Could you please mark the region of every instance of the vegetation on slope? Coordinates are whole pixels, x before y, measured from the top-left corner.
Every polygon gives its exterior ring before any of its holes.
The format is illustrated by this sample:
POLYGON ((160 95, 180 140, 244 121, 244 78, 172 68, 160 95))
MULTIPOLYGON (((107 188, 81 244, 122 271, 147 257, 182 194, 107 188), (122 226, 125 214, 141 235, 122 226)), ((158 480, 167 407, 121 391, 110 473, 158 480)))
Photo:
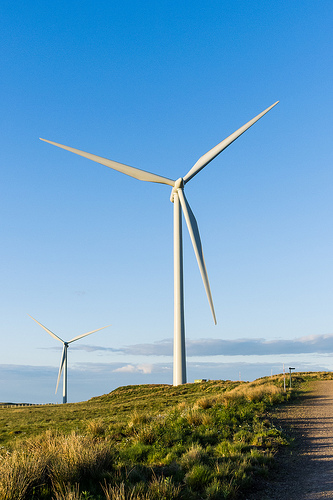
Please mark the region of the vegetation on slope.
POLYGON ((282 376, 277 376, 250 383, 215 381, 174 387, 163 385, 122 387, 108 394, 84 403, 60 405, 0 409, 1 434, 0 477, 0 500, 51 499, 95 500, 213 499, 236 498, 239 492, 248 486, 256 475, 265 473, 278 445, 284 442, 279 430, 272 425, 266 414, 270 406, 288 399, 290 391, 284 394, 282 376))

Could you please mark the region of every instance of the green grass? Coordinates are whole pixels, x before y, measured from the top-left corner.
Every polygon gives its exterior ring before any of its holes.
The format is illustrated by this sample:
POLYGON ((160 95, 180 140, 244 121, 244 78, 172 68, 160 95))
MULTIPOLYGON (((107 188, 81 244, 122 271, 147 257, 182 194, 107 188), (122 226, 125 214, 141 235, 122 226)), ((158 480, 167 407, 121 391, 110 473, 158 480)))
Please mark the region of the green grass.
POLYGON ((86 402, 62 405, 28 406, 14 406, 0 408, 0 446, 6 445, 14 439, 36 435, 45 430, 54 429, 66 432, 74 430, 78 432, 84 432, 88 421, 102 419, 105 426, 120 426, 129 420, 135 412, 153 414, 164 411, 181 403, 190 404, 200 397, 232 388, 238 384, 227 380, 198 384, 188 384, 176 387, 165 385, 144 385, 120 387, 109 394, 94 398, 86 402))
MULTIPOLYGON (((82 403, 73 404, 17 407, 0 407, 0 500, 51 499, 123 500, 204 499, 237 498, 240 491, 245 491, 257 475, 266 474, 275 452, 285 441, 280 431, 273 426, 266 414, 272 406, 286 401, 296 390, 284 392, 282 375, 251 382, 212 381, 175 387, 164 385, 148 385, 121 387, 110 393, 82 403)), ((306 380, 331 378, 331 374, 293 374, 293 386, 297 389, 306 380)))

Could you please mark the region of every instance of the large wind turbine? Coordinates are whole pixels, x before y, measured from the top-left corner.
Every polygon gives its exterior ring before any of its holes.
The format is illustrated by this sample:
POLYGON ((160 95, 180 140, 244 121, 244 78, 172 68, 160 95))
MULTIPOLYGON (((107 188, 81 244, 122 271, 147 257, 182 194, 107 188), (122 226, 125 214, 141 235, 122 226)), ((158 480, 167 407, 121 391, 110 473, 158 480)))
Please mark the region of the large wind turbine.
POLYGON ((31 316, 29 315, 35 322, 39 325, 54 338, 59 341, 63 344, 63 348, 56 387, 55 393, 57 393, 59 382, 63 370, 63 403, 67 403, 67 352, 69 344, 86 336, 96 332, 111 325, 109 325, 100 328, 80 335, 75 337, 67 342, 63 340, 31 316))
POLYGON ((174 205, 174 352, 173 386, 186 383, 185 327, 184 318, 183 264, 182 239, 182 222, 181 211, 183 211, 205 288, 215 324, 216 320, 212 298, 202 248, 197 222, 184 194, 184 185, 242 134, 278 103, 276 102, 225 139, 201 157, 184 177, 174 180, 161 176, 86 152, 41 138, 41 140, 82 156, 139 180, 165 184, 172 187, 170 200, 174 205))

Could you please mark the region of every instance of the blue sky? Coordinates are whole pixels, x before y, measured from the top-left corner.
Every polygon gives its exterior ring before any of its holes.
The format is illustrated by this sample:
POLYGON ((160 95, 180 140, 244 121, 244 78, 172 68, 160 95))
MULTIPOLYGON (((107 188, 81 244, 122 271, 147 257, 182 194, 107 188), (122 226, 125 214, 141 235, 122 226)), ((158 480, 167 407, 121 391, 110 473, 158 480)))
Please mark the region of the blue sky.
POLYGON ((61 394, 53 395, 62 347, 27 316, 27 312, 65 340, 108 324, 113 325, 74 344, 69 348, 69 401, 78 401, 107 392, 121 385, 137 383, 172 383, 173 285, 172 238, 172 208, 168 186, 141 182, 37 140, 43 137, 174 179, 186 174, 199 157, 275 101, 281 102, 186 185, 186 194, 199 225, 218 323, 214 326, 188 234, 184 230, 185 306, 189 381, 200 378, 250 379, 282 371, 283 362, 300 370, 333 369, 333 235, 331 219, 333 206, 332 131, 332 1, 232 1, 134 2, 3 2, 0 15, 1 97, 0 171, 1 175, 1 314, 0 401, 61 402, 61 394))

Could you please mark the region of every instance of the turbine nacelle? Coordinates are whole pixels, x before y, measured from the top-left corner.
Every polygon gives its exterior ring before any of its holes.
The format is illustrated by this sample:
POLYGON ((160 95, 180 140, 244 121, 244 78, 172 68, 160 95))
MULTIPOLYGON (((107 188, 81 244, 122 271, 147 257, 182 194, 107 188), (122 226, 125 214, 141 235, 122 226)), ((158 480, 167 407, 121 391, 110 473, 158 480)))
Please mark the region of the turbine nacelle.
POLYGON ((170 200, 173 204, 174 202, 174 197, 177 193, 179 189, 183 189, 184 187, 184 182, 183 178, 179 178, 179 179, 175 181, 174 187, 172 189, 170 197, 170 200))

